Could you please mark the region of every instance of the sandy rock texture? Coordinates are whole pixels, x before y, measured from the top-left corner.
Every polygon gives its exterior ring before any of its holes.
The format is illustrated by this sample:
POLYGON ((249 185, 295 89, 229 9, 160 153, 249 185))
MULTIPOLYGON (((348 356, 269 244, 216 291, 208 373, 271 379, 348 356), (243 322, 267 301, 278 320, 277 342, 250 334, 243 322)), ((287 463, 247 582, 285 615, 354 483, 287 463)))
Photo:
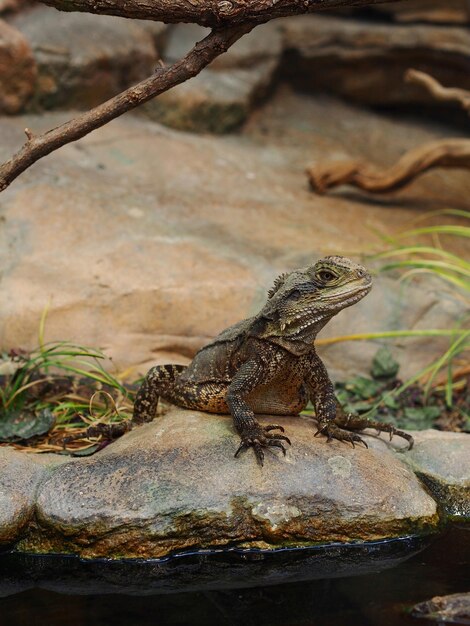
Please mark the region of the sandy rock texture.
POLYGON ((37 489, 39 484, 47 475, 50 468, 63 462, 65 458, 58 455, 45 455, 41 459, 19 453, 8 447, 0 447, 0 546, 6 546, 13 545, 19 538, 24 529, 32 521, 37 489))
MULTIPOLYGON (((301 267, 326 254, 354 255, 384 245, 376 233, 398 233, 415 224, 414 219, 438 208, 468 208, 469 180, 465 172, 432 172, 401 193, 371 203, 363 195, 346 191, 318 198, 307 189, 304 166, 327 156, 341 159, 359 155, 372 160, 392 162, 406 148, 438 136, 441 131, 364 112, 327 99, 314 99, 282 91, 238 137, 202 137, 173 131, 128 116, 47 157, 26 172, 0 197, 0 288, 11 297, 0 300, 0 346, 34 348, 41 314, 50 301, 46 330, 48 340, 73 340, 81 345, 100 346, 114 359, 118 370, 133 366, 142 373, 154 362, 186 362, 205 342, 229 325, 258 311, 276 275, 286 270, 301 267)), ((359 304, 341 313, 328 324, 321 337, 354 332, 403 328, 450 328, 465 312, 465 304, 441 283, 426 278, 402 284, 391 277, 377 277, 371 294, 359 304)), ((366 370, 379 344, 362 342, 328 346, 321 353, 335 377, 366 370)), ((25 125, 37 132, 62 122, 64 114, 1 120, 1 158, 6 158, 22 144, 25 125)), ((402 364, 401 376, 408 376, 447 346, 447 341, 397 341, 394 352, 402 364)), ((443 240, 450 250, 463 253, 456 238, 443 240)), ((442 219, 436 215, 429 223, 437 223, 442 219)))
POLYGON ((393 2, 382 5, 371 7, 374 12, 403 23, 422 22, 428 22, 442 24, 468 24, 470 21, 470 12, 467 0, 448 0, 444 3, 439 0, 409 0, 406 2, 393 2))

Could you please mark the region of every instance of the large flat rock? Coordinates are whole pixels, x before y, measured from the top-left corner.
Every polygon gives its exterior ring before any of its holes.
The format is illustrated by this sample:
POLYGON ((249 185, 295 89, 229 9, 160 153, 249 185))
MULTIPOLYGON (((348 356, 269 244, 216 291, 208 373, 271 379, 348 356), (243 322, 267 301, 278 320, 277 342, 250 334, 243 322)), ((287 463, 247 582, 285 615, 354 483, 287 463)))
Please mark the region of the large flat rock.
POLYGON ((264 468, 258 465, 251 450, 236 460, 233 455, 238 443, 229 416, 217 416, 174 408, 153 423, 136 429, 92 458, 60 466, 41 484, 36 503, 36 524, 19 544, 21 550, 41 552, 71 552, 86 557, 161 557, 173 552, 196 549, 233 546, 266 548, 340 541, 373 540, 431 530, 437 522, 436 505, 407 466, 402 463, 386 442, 370 438, 370 450, 314 438, 315 427, 309 419, 286 418, 284 422, 293 443, 285 458, 276 453, 267 454, 264 468))
MULTIPOLYGON (((393 162, 405 149, 447 134, 448 130, 392 119, 349 107, 330 99, 315 99, 282 90, 238 137, 193 136, 127 116, 58 151, 31 167, 0 196, 0 289, 7 297, 0 299, 0 346, 34 348, 41 314, 49 303, 46 327, 46 340, 68 340, 105 349, 120 369, 134 364, 142 374, 153 362, 186 362, 203 344, 227 326, 259 310, 276 275, 328 254, 352 255, 385 246, 376 233, 394 234, 413 226, 425 213, 450 207, 469 209, 470 183, 467 172, 437 171, 427 174, 401 193, 371 201, 362 194, 345 192, 319 197, 309 192, 303 169, 317 159, 361 157, 383 164, 393 162)), ((377 277, 371 295, 330 321, 320 337, 404 328, 451 328, 465 313, 465 304, 441 284, 424 277, 405 284, 389 277, 377 277)), ((333 345, 320 351, 332 373, 337 377, 368 370, 377 342, 333 345)), ((24 141, 24 126, 36 132, 59 124, 71 115, 57 114, 1 119, 0 159, 10 157, 24 141)), ((395 342, 395 353, 402 365, 401 376, 412 374, 448 347, 447 341, 424 340, 395 342)), ((452 251, 465 254, 456 237, 441 241, 452 251)), ((438 224, 444 218, 436 215, 425 223, 438 224)))

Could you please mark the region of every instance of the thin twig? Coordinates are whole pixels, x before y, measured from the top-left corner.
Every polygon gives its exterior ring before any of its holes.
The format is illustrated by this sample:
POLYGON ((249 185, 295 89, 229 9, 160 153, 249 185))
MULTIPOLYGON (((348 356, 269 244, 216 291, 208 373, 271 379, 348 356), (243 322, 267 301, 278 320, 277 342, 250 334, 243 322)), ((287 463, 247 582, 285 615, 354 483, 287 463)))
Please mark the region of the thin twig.
POLYGON ((242 36, 253 28, 253 23, 246 23, 235 26, 230 26, 213 31, 204 39, 196 44, 186 56, 167 68, 158 68, 155 74, 91 110, 41 135, 34 135, 29 129, 25 130, 27 141, 20 151, 0 167, 0 191, 4 190, 19 175, 38 160, 64 145, 77 140, 126 112, 196 75, 215 58, 224 52, 242 36))
POLYGON ((307 169, 307 174, 312 190, 319 194, 323 194, 331 188, 347 184, 372 193, 384 193, 397 190, 405 186, 429 169, 437 167, 470 169, 470 139, 444 139, 431 142, 407 152, 399 161, 389 168, 382 171, 372 164, 359 160, 319 163, 307 169))
POLYGON ((424 87, 436 100, 440 101, 457 102, 470 116, 470 92, 466 90, 458 88, 448 88, 443 86, 433 77, 423 72, 413 69, 409 69, 405 75, 405 81, 418 84, 424 87))

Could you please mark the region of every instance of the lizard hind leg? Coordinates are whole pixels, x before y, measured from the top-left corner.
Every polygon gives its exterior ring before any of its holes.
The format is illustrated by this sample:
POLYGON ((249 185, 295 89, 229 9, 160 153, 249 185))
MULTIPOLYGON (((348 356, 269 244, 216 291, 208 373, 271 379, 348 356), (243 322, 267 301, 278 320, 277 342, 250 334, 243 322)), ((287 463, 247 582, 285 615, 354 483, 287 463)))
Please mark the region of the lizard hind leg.
POLYGON ((137 393, 134 405, 134 410, 132 420, 132 424, 140 424, 152 421, 156 415, 160 396, 165 396, 170 393, 180 375, 184 372, 187 366, 179 365, 160 365, 150 369, 137 393))
POLYGON ((392 424, 375 421, 368 418, 357 415, 349 414, 345 413, 342 408, 338 408, 335 424, 339 427, 351 431, 363 430, 367 428, 375 429, 378 433, 383 432, 389 433, 390 441, 394 435, 401 437, 408 442, 409 449, 413 448, 414 441, 412 436, 405 432, 394 427, 392 424))
POLYGON ((63 444, 66 445, 74 440, 92 437, 97 437, 101 435, 108 440, 113 440, 121 436, 125 433, 131 430, 133 426, 152 421, 156 415, 160 395, 163 390, 171 389, 177 379, 186 368, 186 366, 180 365, 164 365, 160 366, 156 366, 150 369, 137 393, 134 405, 133 417, 131 419, 116 423, 97 423, 87 428, 84 432, 68 437, 63 440, 63 444))

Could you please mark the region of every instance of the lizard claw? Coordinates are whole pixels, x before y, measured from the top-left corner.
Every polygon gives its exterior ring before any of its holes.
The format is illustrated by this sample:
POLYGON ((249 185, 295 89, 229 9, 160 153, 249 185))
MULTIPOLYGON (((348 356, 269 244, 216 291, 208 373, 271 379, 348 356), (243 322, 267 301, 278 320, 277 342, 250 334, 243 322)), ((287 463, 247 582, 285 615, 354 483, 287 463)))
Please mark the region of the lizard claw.
POLYGON ((352 432, 342 429, 338 427, 334 424, 325 424, 316 431, 314 435, 316 437, 323 433, 327 438, 327 443, 331 442, 334 439, 347 443, 348 442, 352 444, 353 448, 355 448, 355 442, 363 444, 367 449, 369 445, 358 435, 352 432))
POLYGON ((266 432, 273 430, 280 430, 281 432, 285 432, 285 430, 283 426, 276 424, 271 424, 264 427, 263 427, 266 432))
POLYGON ((258 462, 262 467, 264 463, 264 448, 273 447, 281 448, 284 456, 286 456, 286 449, 283 444, 284 440, 287 444, 291 445, 289 438, 281 434, 268 432, 272 430, 279 429, 284 433, 284 428, 277 425, 271 425, 264 427, 259 424, 255 424, 245 429, 241 434, 242 439, 240 444, 234 455, 236 458, 242 452, 252 447, 258 462))
POLYGON ((412 436, 405 432, 396 428, 396 427, 391 424, 383 423, 374 425, 379 435, 382 432, 389 432, 389 440, 392 441, 393 436, 398 436, 404 438, 408 443, 408 450, 411 450, 414 444, 414 440, 412 436))

